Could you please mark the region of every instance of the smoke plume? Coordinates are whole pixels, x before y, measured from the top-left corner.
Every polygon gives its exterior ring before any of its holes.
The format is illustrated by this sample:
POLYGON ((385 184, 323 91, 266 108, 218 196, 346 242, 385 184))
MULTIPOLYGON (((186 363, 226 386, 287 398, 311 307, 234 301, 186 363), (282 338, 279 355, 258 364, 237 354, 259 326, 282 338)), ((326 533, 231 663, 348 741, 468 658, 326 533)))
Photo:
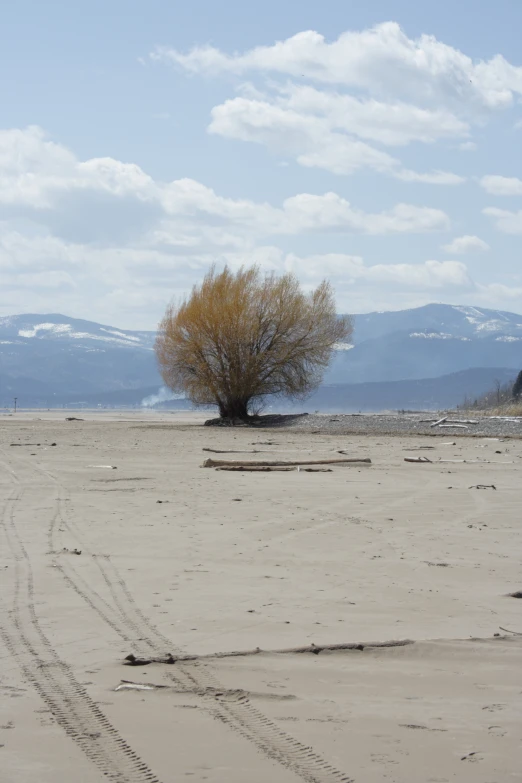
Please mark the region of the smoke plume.
POLYGON ((160 403, 166 402, 178 399, 184 399, 184 394, 174 393, 166 387, 163 386, 159 389, 157 394, 150 395, 144 398, 141 403, 142 407, 150 408, 160 403))

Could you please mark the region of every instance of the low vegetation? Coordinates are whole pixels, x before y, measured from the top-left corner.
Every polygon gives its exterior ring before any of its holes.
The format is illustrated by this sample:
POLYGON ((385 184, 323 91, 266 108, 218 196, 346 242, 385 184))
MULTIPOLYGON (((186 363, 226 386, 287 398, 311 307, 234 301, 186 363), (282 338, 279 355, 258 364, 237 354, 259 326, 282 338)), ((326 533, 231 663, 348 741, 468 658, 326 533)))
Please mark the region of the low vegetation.
POLYGON ((493 388, 479 397, 473 398, 467 397, 459 407, 462 410, 483 411, 491 415, 522 416, 522 370, 513 381, 503 384, 497 380, 493 388))

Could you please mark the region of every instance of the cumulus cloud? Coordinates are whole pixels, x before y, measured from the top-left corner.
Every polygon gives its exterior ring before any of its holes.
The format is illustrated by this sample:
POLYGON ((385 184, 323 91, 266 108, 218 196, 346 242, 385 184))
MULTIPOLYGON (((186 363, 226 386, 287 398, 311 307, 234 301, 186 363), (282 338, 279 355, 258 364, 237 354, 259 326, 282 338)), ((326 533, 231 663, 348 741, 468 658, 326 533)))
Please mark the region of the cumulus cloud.
POLYGON ((242 53, 228 53, 211 46, 196 47, 187 53, 168 47, 157 48, 150 56, 153 60, 173 64, 189 73, 214 76, 222 74, 251 79, 236 86, 240 95, 213 107, 209 131, 221 136, 264 144, 274 150, 290 154, 303 166, 323 168, 334 173, 348 175, 364 167, 406 182, 455 186, 466 179, 457 173, 439 170, 422 172, 411 171, 381 147, 400 148, 413 143, 442 144, 448 140, 462 140, 454 148, 469 152, 478 148, 470 138, 473 125, 483 125, 492 113, 514 106, 522 94, 522 67, 513 65, 499 54, 486 61, 477 60, 429 35, 409 38, 395 22, 387 22, 362 31, 346 31, 333 41, 328 41, 316 31, 304 31, 273 45, 255 47, 242 53))
MULTIPOLYGON (((362 98, 336 92, 325 92, 309 85, 286 84, 278 88, 273 97, 274 104, 281 108, 303 116, 320 117, 328 121, 331 127, 344 130, 358 137, 388 146, 404 146, 413 141, 432 143, 439 139, 468 135, 469 125, 444 109, 429 109, 398 101, 384 101, 371 98, 362 98)), ((254 105, 262 103, 260 99, 254 105)))
POLYGON ((522 210, 515 212, 491 207, 483 210, 483 214, 484 214, 495 219, 496 226, 498 230, 504 233, 517 235, 522 234, 522 210))
POLYGON ((295 157, 298 163, 305 167, 326 169, 336 174, 351 174, 357 170, 366 168, 395 177, 404 181, 454 185, 463 182, 464 178, 453 173, 441 171, 418 173, 403 168, 399 159, 367 142, 374 139, 389 146, 405 145, 413 139, 428 142, 456 130, 450 118, 410 107, 393 106, 375 102, 365 102, 346 96, 328 96, 315 90, 298 88, 294 91, 287 87, 286 94, 261 100, 243 96, 228 100, 212 109, 209 132, 224 137, 263 144, 278 153, 295 157))
POLYGON ((372 214, 356 209, 334 192, 321 195, 301 194, 286 200, 280 207, 244 199, 230 199, 219 195, 212 189, 194 180, 186 178, 165 183, 154 180, 138 166, 109 158, 78 161, 66 148, 48 141, 40 128, 29 128, 25 131, 0 132, 0 183, 8 179, 9 187, 1 187, 1 197, 4 205, 19 209, 12 214, 51 229, 66 239, 114 244, 126 240, 143 246, 188 252, 213 247, 236 249, 257 238, 270 235, 293 234, 318 230, 377 234, 447 230, 449 217, 441 210, 401 203, 386 212, 372 214), (16 166, 10 164, 10 155, 15 158, 16 166), (132 233, 123 235, 120 228, 132 233))
POLYGON ((412 171, 382 147, 400 148, 412 143, 441 144, 448 140, 462 140, 454 148, 469 152, 478 148, 470 138, 472 125, 483 125, 491 113, 514 106, 522 94, 522 67, 513 65, 498 53, 487 61, 477 60, 429 35, 409 38, 396 22, 386 22, 364 30, 348 30, 331 42, 314 30, 304 31, 272 45, 255 47, 243 52, 228 53, 212 46, 197 46, 188 52, 161 46, 150 54, 151 60, 174 65, 188 73, 212 76, 222 74, 251 80, 237 85, 240 95, 213 107, 209 131, 224 137, 259 143, 295 158, 300 165, 348 175, 365 168, 408 182, 438 185, 457 185, 465 180, 457 173, 439 170, 422 172, 412 171))
POLYGON ((487 61, 474 61, 462 52, 437 40, 433 35, 422 35, 415 39, 409 39, 396 22, 386 22, 364 31, 346 31, 331 43, 315 31, 304 31, 271 46, 259 46, 245 52, 229 55, 211 46, 195 47, 187 55, 171 48, 158 48, 151 56, 155 59, 171 62, 190 72, 213 75, 220 72, 239 74, 258 71, 308 79, 317 83, 353 87, 414 100, 422 105, 442 103, 462 109, 463 105, 493 109, 512 105, 515 96, 522 94, 522 67, 513 66, 499 54, 487 61))
POLYGON ((372 234, 417 233, 448 230, 450 223, 448 216, 440 210, 400 203, 390 210, 373 214, 354 209, 349 202, 334 193, 328 193, 322 196, 303 194, 287 199, 283 205, 285 214, 294 231, 299 227, 303 230, 317 230, 322 231, 343 228, 351 231, 372 234))
POLYGON ((502 303, 503 300, 522 300, 522 287, 514 285, 508 285, 497 283, 493 283, 485 285, 477 284, 477 294, 479 299, 483 299, 491 305, 495 303, 502 303))
POLYGON ((511 196, 522 195, 522 180, 515 177, 506 177, 499 175, 488 175, 480 178, 480 184, 482 188, 492 195, 505 196, 511 196))
POLYGON ((486 251, 490 249, 489 245, 483 240, 476 236, 470 235, 463 235, 465 236, 457 237, 448 244, 444 245, 443 248, 446 252, 453 254, 462 254, 477 251, 486 251))
MULTIPOLYGON (((277 204, 225 197, 200 182, 187 178, 164 182, 153 179, 137 165, 106 157, 81 161, 67 148, 49 139, 39 127, 0 132, 0 199, 3 208, 0 223, 0 282, 6 295, 0 305, 10 311, 65 312, 109 322, 144 327, 152 325, 171 296, 180 297, 203 275, 212 262, 237 268, 243 264, 259 263, 262 268, 278 272, 293 268, 306 285, 330 275, 345 308, 353 309, 355 303, 382 301, 393 288, 395 297, 385 306, 409 306, 411 301, 468 292, 475 289, 464 264, 456 261, 424 261, 417 263, 368 263, 358 256, 331 254, 302 257, 277 247, 279 239, 287 245, 312 235, 316 244, 325 235, 405 236, 450 230, 450 217, 440 209, 401 202, 381 211, 367 212, 336 193, 299 193, 277 204)), ((510 213, 494 214, 495 219, 505 219, 510 213)))
POLYGON ((420 290, 451 288, 462 288, 469 289, 474 287, 466 266, 462 262, 429 260, 423 263, 414 264, 408 263, 367 265, 361 257, 341 254, 331 254, 300 257, 289 253, 284 262, 285 269, 315 281, 330 276, 342 280, 341 285, 352 285, 357 282, 389 285, 420 290))

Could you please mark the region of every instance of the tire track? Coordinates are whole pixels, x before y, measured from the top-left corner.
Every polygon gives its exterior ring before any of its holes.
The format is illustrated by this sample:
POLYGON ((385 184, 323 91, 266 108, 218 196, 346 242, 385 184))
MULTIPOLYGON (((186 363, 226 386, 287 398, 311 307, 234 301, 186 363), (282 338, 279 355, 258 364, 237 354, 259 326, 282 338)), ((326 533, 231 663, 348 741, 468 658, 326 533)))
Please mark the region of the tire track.
POLYGON ((119 734, 79 682, 75 679, 72 669, 61 660, 40 627, 34 608, 34 588, 33 575, 28 554, 18 534, 15 520, 17 507, 23 497, 22 485, 12 491, 5 504, 1 521, 2 530, 14 563, 13 608, 6 615, 6 620, 0 627, 0 635, 7 649, 18 663, 27 681, 31 683, 53 715, 57 722, 106 778, 117 783, 160 783, 159 779, 119 734))
MULTIPOLYGON (((221 685, 206 663, 195 661, 188 664, 176 664, 175 670, 167 675, 181 690, 200 697, 210 715, 253 744, 262 754, 293 772, 306 783, 353 783, 351 778, 327 762, 309 746, 303 744, 282 730, 256 707, 244 693, 233 694, 221 685)), ((61 547, 57 546, 56 534, 61 527, 77 540, 85 553, 91 555, 112 598, 111 604, 107 603, 77 571, 72 563, 64 564, 55 562, 64 576, 68 585, 78 593, 120 637, 133 644, 136 650, 156 655, 168 652, 182 652, 163 636, 138 607, 124 580, 109 556, 92 554, 74 523, 68 516, 66 503, 70 498, 68 491, 52 473, 38 466, 30 465, 32 469, 47 477, 59 490, 49 530, 49 544, 52 552, 60 551, 61 547)))

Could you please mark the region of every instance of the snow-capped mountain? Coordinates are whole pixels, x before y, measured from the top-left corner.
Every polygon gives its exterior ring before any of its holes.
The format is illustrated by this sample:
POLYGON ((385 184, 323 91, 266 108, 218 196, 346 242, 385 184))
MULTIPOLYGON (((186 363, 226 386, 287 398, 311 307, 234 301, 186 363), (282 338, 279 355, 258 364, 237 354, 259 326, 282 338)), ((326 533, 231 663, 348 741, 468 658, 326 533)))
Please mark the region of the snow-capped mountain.
POLYGON ((347 352, 336 352, 333 362, 325 377, 325 383, 360 383, 389 380, 394 381, 433 378, 471 368, 507 368, 520 369, 522 365, 522 315, 482 308, 431 304, 423 307, 395 312, 380 312, 358 315, 354 317, 353 349, 347 352))
POLYGON ((356 343, 389 335, 396 332, 410 332, 412 337, 431 335, 433 340, 440 335, 444 335, 446 339, 483 338, 494 335, 498 337, 509 336, 522 338, 522 315, 506 312, 468 306, 456 306, 441 304, 430 304, 422 307, 393 312, 375 312, 355 316, 355 329, 354 338, 356 343))
MULTIPOLYGON (((17 395, 22 405, 50 405, 87 398, 91 404, 97 399, 123 402, 147 396, 161 386, 153 348, 155 333, 151 331, 134 331, 54 314, 38 315, 25 314, 0 318, 0 405, 6 405, 17 395)), ((502 368, 507 378, 512 370, 514 376, 522 367, 522 315, 480 308, 433 304, 410 310, 357 315, 354 319, 355 329, 350 342, 337 345, 332 364, 325 376, 324 384, 355 384, 436 378, 474 368, 502 368)))
POLYGON ((103 346, 97 343, 104 343, 110 346, 117 346, 140 347, 152 351, 155 336, 155 332, 122 330, 88 321, 69 318, 60 314, 43 315, 25 314, 5 317, 0 317, 0 344, 24 344, 28 340, 74 341, 78 345, 93 347, 89 344, 94 341, 96 348, 103 350, 103 346))
POLYGON ((0 405, 14 395, 45 405, 73 397, 92 393, 133 389, 160 385, 153 348, 155 333, 125 330, 57 314, 43 315, 24 314, 0 318, 0 405))

